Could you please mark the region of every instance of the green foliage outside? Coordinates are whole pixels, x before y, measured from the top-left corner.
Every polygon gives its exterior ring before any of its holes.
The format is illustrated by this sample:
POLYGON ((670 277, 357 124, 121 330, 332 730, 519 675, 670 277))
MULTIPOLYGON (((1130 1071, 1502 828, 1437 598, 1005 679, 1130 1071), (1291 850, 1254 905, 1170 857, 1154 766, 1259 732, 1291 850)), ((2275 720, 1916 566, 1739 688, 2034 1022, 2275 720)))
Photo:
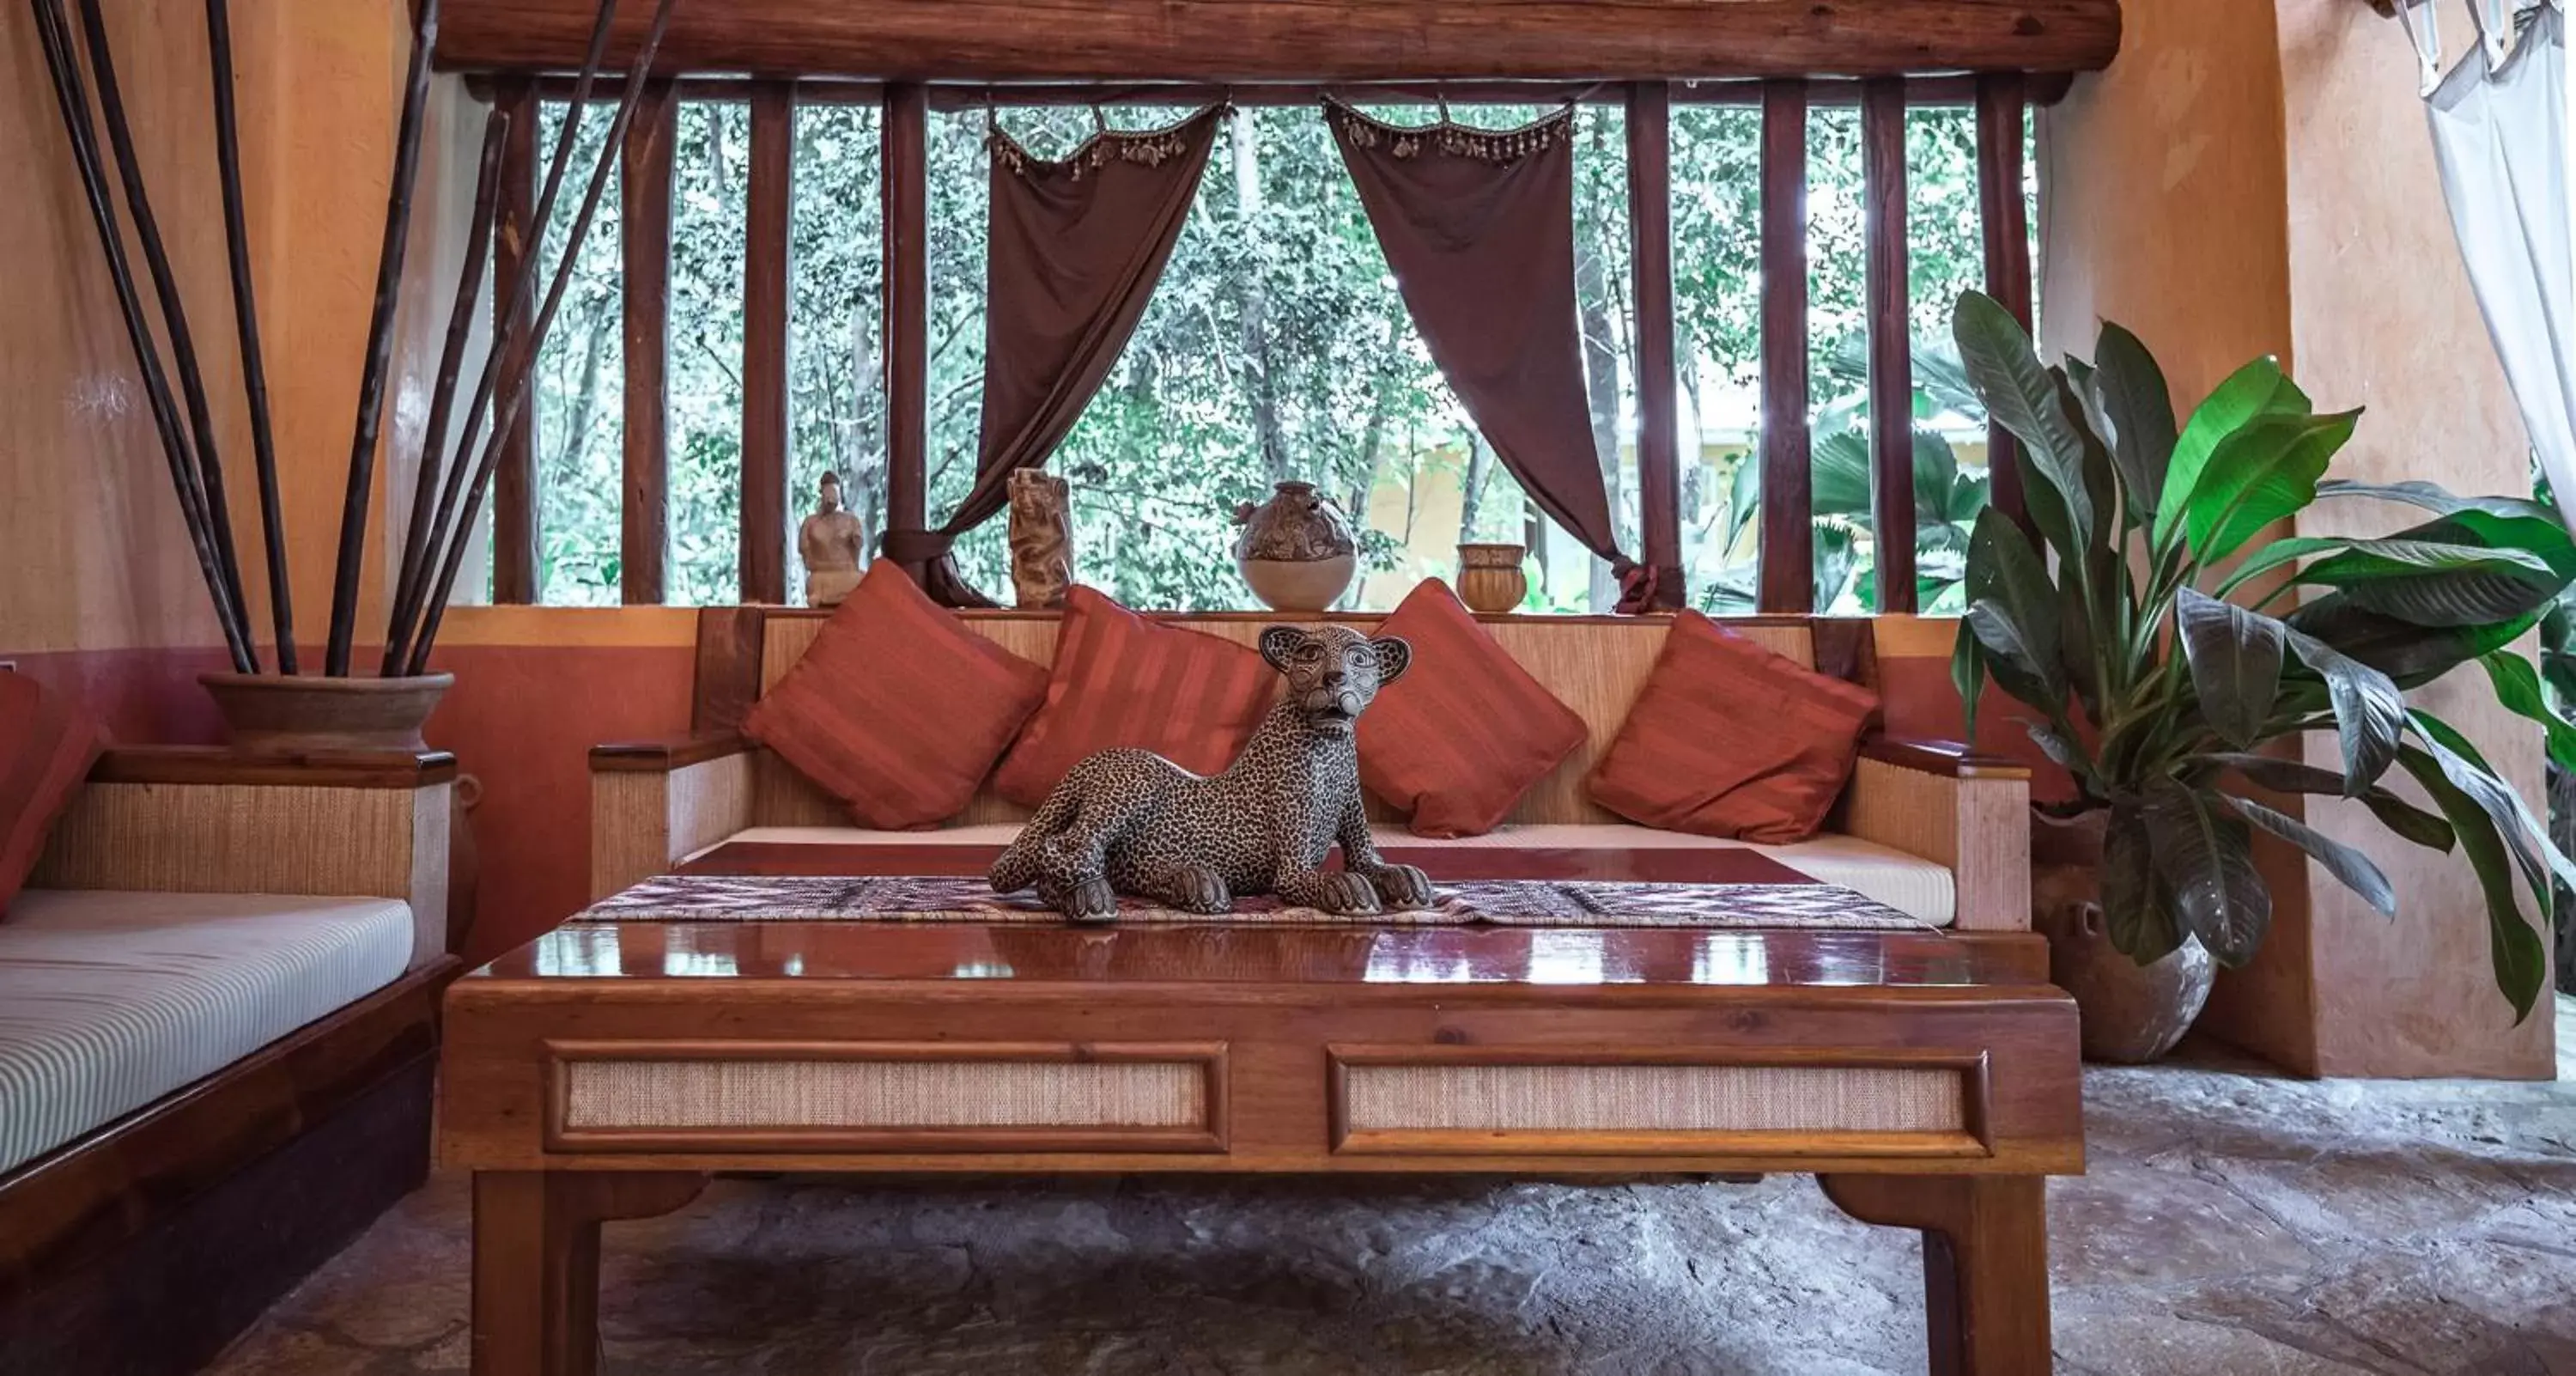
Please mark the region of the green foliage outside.
MULTIPOLYGON (((1079 576, 1134 605, 1188 609, 1253 605, 1232 567, 1230 511, 1284 477, 1315 481, 1365 528, 1359 605, 1387 606, 1418 578, 1450 573, 1460 540, 1525 540, 1534 547, 1532 609, 1595 610, 1616 595, 1605 568, 1538 516, 1441 382, 1409 320, 1318 111, 1296 107, 1241 109, 1222 133, 1191 218, 1134 340, 1053 464, 1073 480, 1079 576)), ((1700 462, 1684 462, 1684 557, 1695 600, 1721 611, 1750 601, 1752 468, 1759 379, 1759 116, 1749 108, 1685 105, 1675 111, 1675 266, 1685 434, 1701 435, 1700 462)), ((796 113, 789 530, 809 507, 821 471, 840 471, 848 503, 876 533, 885 523, 885 412, 881 373, 880 143, 875 108, 813 104, 796 113)), ((670 600, 734 601, 738 541, 741 296, 748 113, 741 104, 684 105, 676 158, 670 349, 670 600)), ((622 418, 617 204, 613 185, 539 369, 541 600, 558 605, 617 601, 622 418)), ((1856 111, 1813 113, 1810 203, 1821 607, 1850 612, 1872 607, 1865 470, 1856 504, 1843 466, 1867 412, 1851 367, 1862 322, 1860 170, 1856 111)), ((952 513, 973 479, 981 395, 986 114, 937 112, 930 120, 930 516, 952 513)), ((1633 553, 1637 530, 1624 118, 1616 104, 1586 104, 1577 115, 1577 279, 1595 436, 1621 537, 1633 553)), ((1970 113, 1917 110, 1908 122, 1917 336, 1937 341, 1945 302, 1982 277, 1970 113)), ((1923 546, 1926 603, 1956 586, 1958 533, 1982 499, 1981 460, 1940 440, 1922 444, 1923 546)), ((1090 109, 1005 109, 1005 127, 1042 156, 1067 153, 1096 128, 1090 109)), ((999 518, 959 543, 969 581, 1008 597, 999 518)), ((1918 375, 1918 416, 1963 441, 1982 420, 1933 378, 1918 375)), ((1159 127, 1187 111, 1115 107, 1105 117, 1119 128, 1159 127)), ((1460 117, 1498 128, 1543 115, 1539 108, 1465 107, 1460 117)), ((608 112, 595 106, 583 132, 594 147, 608 112)), ((1401 107, 1375 113, 1420 123, 1436 112, 1401 107)))

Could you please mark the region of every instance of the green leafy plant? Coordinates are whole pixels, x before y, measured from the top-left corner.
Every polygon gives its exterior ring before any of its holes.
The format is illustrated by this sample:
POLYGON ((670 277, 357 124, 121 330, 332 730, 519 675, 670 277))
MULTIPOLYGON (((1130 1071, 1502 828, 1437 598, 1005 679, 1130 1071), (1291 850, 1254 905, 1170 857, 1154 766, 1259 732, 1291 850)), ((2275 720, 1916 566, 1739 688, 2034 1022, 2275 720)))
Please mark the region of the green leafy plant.
POLYGON ((1954 322, 1962 364, 1989 412, 2019 438, 2029 529, 1989 509, 1968 542, 1964 615, 1952 666, 1971 724, 1987 680, 2039 715, 2025 724, 2042 751, 2072 774, 2081 794, 2062 813, 2108 810, 2100 904, 2114 945, 2144 964, 2194 937, 2228 966, 2249 961, 2269 927, 2273 899, 2253 863, 2252 834, 2264 831, 2300 849, 2385 915, 2395 916, 2394 888, 2368 855, 2259 800, 2254 791, 2354 798, 2402 840, 2467 856, 2484 893, 2495 982, 2522 1017, 2542 991, 2553 876, 2576 877, 2540 819, 2452 725, 2406 702, 2406 692, 2476 661, 2507 708, 2550 727, 2553 750, 2576 745, 2544 705, 2538 670, 2505 647, 2534 627, 2576 577, 2576 545, 2554 511, 2519 498, 2453 496, 2428 482, 2376 485, 2322 480, 2361 413, 2320 413, 2271 358, 2254 360, 2229 377, 2178 426, 2163 374, 2143 343, 2117 325, 2104 326, 2092 361, 2046 367, 2011 314, 1973 292, 1959 300, 1954 322), (2265 538, 2273 526, 2322 498, 2373 498, 2423 509, 2431 518, 2378 538, 2265 538), (2309 731, 2337 735, 2340 769, 2260 753, 2265 744, 2309 731), (2384 785, 2392 771, 2413 779, 2434 806, 2426 811, 2384 785), (2517 873, 2541 914, 2538 926, 2518 907, 2517 873))

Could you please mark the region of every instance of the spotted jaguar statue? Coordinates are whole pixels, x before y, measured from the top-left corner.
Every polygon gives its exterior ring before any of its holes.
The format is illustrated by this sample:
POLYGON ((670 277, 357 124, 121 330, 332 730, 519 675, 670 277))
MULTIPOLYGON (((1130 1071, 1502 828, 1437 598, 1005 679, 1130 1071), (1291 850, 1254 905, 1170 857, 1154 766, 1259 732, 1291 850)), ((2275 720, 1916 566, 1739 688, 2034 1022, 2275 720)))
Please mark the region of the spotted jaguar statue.
POLYGON ((1369 638, 1344 626, 1268 627, 1258 640, 1261 657, 1287 679, 1285 693, 1229 767, 1211 778, 1192 774, 1149 750, 1116 748, 1089 756, 1066 775, 988 874, 997 892, 1034 888, 1042 901, 1077 923, 1111 922, 1122 894, 1194 914, 1226 914, 1237 896, 1272 893, 1291 905, 1351 916, 1422 907, 1431 902, 1431 887, 1420 868, 1385 862, 1371 838, 1359 780, 1354 725, 1382 687, 1400 678, 1410 664, 1410 646, 1400 638, 1369 638), (1343 849, 1344 869, 1326 872, 1321 866, 1336 843, 1343 849))

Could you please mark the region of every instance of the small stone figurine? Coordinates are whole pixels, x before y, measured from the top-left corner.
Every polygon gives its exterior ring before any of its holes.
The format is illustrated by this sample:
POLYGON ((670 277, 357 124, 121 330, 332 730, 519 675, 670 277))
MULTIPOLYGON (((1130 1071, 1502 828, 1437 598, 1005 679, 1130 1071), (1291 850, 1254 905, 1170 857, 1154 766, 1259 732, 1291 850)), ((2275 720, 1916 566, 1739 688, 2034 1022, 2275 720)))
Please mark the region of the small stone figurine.
POLYGON ((1073 535, 1067 480, 1030 467, 1013 470, 1008 480, 1008 540, 1017 606, 1026 609, 1062 607, 1073 580, 1073 535))
POLYGON ((1345 626, 1269 626, 1260 637, 1261 656, 1288 679, 1286 692, 1229 768, 1213 778, 1194 775, 1149 750, 1113 749, 1091 755, 1069 772, 988 874, 999 893, 1034 887, 1043 901, 1077 923, 1113 920, 1119 894, 1143 897, 1183 912, 1225 914, 1238 894, 1274 893, 1290 904, 1334 913, 1364 915, 1426 906, 1433 894, 1421 869, 1386 862, 1373 844, 1359 779, 1353 726, 1383 684, 1397 680, 1410 664, 1410 645, 1398 638, 1370 639, 1345 626), (1338 843, 1346 868, 1327 873, 1321 865, 1338 843))
POLYGON ((807 571, 805 590, 807 605, 818 608, 838 605, 860 580, 859 561, 865 545, 864 524, 853 514, 843 509, 840 483, 836 473, 826 471, 820 479, 817 510, 800 524, 798 550, 807 571))

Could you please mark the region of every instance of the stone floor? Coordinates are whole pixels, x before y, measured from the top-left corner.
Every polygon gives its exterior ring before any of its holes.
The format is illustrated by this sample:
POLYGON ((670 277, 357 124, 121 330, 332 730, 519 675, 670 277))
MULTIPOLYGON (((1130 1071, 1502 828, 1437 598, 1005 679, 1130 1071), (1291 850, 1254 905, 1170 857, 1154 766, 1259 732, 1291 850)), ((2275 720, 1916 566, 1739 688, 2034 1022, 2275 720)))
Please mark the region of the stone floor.
MULTIPOLYGON (((1924 1370, 1918 1242, 1844 1219, 1804 1177, 1746 1186, 1690 1183, 1595 1188, 1407 1182, 1084 1182, 934 1187, 724 1180, 678 1216, 610 1227, 603 1311, 607 1373, 681 1376, 1131 1373, 1782 1373, 1841 1376, 1924 1370)), ((2089 1175, 2051 1183, 2058 1370, 2071 1374, 2576 1373, 2576 1085, 2288 1081, 2206 1048, 2162 1068, 2088 1073, 2089 1175)), ((216 1368, 222 1376, 321 1376, 465 1370, 467 1195, 462 1179, 442 1174, 283 1303, 216 1368)), ((2576 1003, 2560 1002, 2560 1046, 2576 1048, 2576 1003)))

